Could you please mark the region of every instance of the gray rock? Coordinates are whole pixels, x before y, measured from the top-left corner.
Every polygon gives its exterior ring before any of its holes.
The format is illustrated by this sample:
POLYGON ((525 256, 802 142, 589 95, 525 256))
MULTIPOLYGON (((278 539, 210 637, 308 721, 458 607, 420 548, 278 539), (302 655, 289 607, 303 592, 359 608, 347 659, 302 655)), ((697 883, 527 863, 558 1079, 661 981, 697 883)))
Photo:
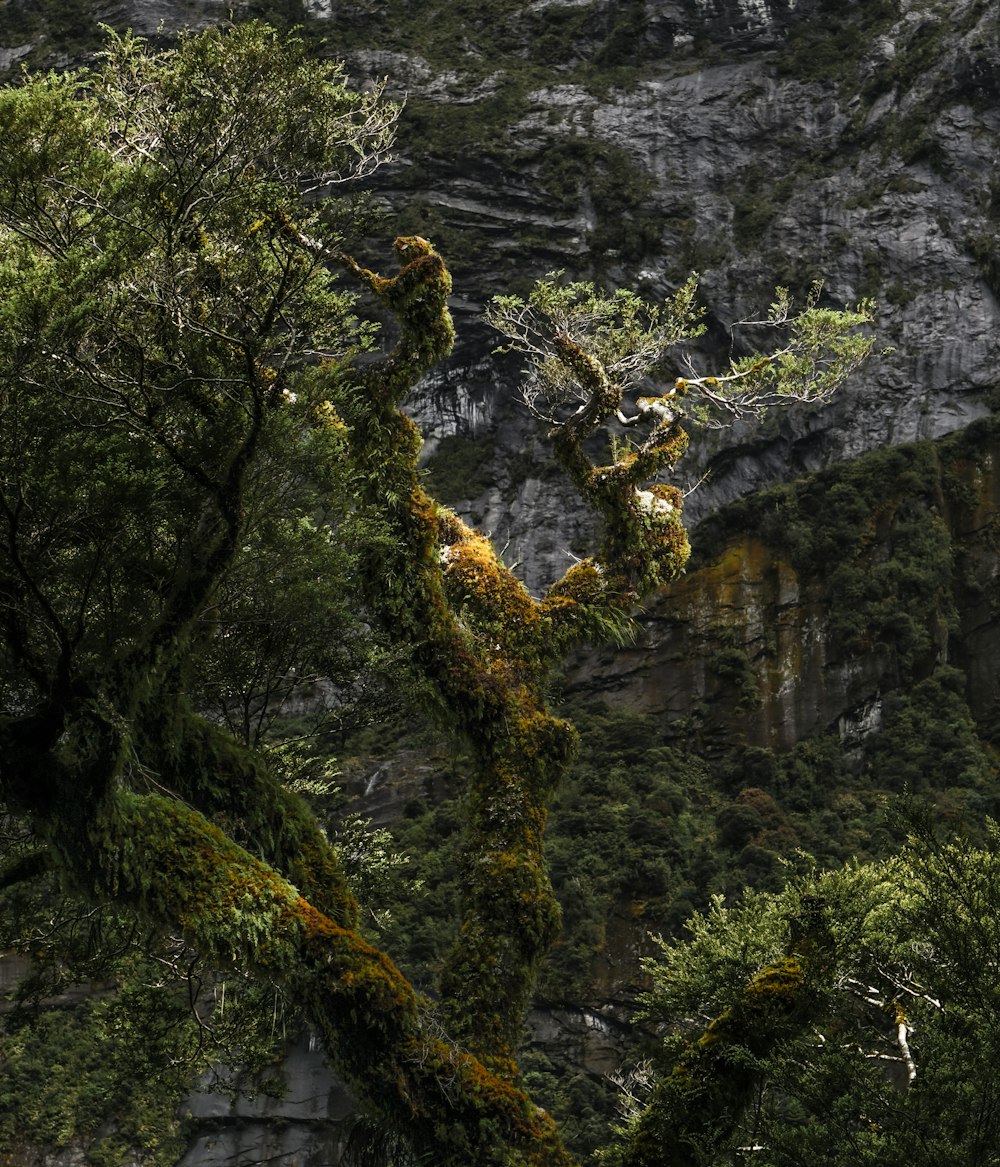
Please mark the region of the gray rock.
POLYGON ((286 1089, 280 1098, 260 1093, 250 1096, 239 1094, 234 1100, 206 1089, 192 1094, 182 1106, 197 1134, 177 1167, 221 1167, 235 1163, 281 1164, 285 1167, 322 1167, 339 1161, 343 1138, 343 1120, 355 1111, 352 1098, 328 1070, 316 1038, 304 1033, 288 1050, 281 1069, 286 1089))
MULTIPOLYGON (((691 523, 745 492, 881 446, 947 434, 988 413, 1000 349, 997 294, 984 276, 972 242, 995 231, 985 212, 1000 126, 996 97, 997 51, 989 35, 992 16, 970 0, 957 5, 939 56, 906 87, 877 87, 887 67, 906 58, 926 22, 920 7, 909 4, 899 24, 872 42, 860 68, 874 90, 864 96, 774 72, 771 56, 796 18, 807 19, 812 7, 752 0, 705 0, 693 10, 681 5, 648 5, 647 35, 660 47, 707 34, 722 51, 720 63, 704 65, 674 51, 646 66, 635 84, 596 95, 576 83, 554 81, 527 94, 527 110, 510 131, 527 163, 502 173, 476 156, 434 161, 434 203, 449 229, 484 240, 488 251, 473 277, 455 283, 460 345, 452 366, 430 382, 412 408, 433 442, 448 433, 495 434, 495 489, 458 505, 516 548, 525 579, 536 590, 559 575, 590 522, 560 487, 504 484, 502 470, 511 449, 531 444, 530 426, 518 415, 516 370, 489 360, 490 338, 476 317, 504 271, 538 274, 557 263, 577 277, 597 263, 611 283, 638 284, 653 297, 672 290, 691 266, 699 266, 713 343, 692 354, 706 370, 726 360, 728 325, 767 305, 775 281, 806 287, 814 275, 824 277, 827 301, 845 305, 872 293, 880 299, 879 336, 894 350, 872 361, 823 409, 797 408, 731 432, 696 434, 680 477, 686 484, 708 479, 687 501, 691 523), (661 223, 660 247, 630 262, 590 251, 598 219, 585 191, 574 213, 558 210, 531 161, 574 134, 619 150, 652 180, 647 208, 661 223), (893 142, 908 117, 929 145, 911 157, 893 142), (524 253, 515 235, 549 240, 542 249, 524 253), (970 105, 968 86, 980 96, 970 105)), ((428 75, 426 61, 392 62, 412 91, 446 102, 455 80, 428 75)), ((353 67, 390 64, 367 54, 351 62, 353 67)), ((390 185, 385 194, 394 203, 407 193, 390 185)))

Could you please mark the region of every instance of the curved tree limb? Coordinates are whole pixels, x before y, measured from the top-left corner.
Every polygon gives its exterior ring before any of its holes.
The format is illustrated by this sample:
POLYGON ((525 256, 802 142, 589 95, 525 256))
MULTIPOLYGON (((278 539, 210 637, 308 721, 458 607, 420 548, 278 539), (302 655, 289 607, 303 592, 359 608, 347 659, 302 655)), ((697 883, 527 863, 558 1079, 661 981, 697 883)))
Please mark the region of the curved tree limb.
POLYGON ((13 861, 0 870, 0 891, 20 883, 30 881, 52 870, 53 866, 52 854, 47 849, 41 848, 30 852, 13 861))
POLYGON ((496 555, 491 545, 427 497, 417 479, 418 435, 398 404, 421 374, 450 351, 454 335, 446 304, 451 281, 439 256, 425 240, 407 236, 395 243, 404 265, 399 275, 389 280, 346 260, 344 265, 367 284, 393 312, 401 328, 397 345, 381 362, 358 369, 354 384, 335 398, 336 408, 349 427, 352 455, 360 470, 360 500, 387 521, 393 537, 364 563, 366 602, 398 641, 411 644, 414 663, 436 690, 449 724, 470 743, 476 762, 470 797, 462 926, 442 979, 442 1008, 450 1031, 504 1079, 517 1077, 516 1051, 539 960, 555 938, 559 917, 542 856, 546 801, 573 754, 575 739, 570 727, 547 712, 543 688, 551 663, 531 599, 496 555))
POLYGON ((609 616, 634 605, 651 590, 677 576, 687 560, 688 546, 681 520, 682 492, 656 478, 672 471, 686 449, 685 420, 710 425, 717 416, 731 419, 791 401, 823 401, 871 352, 875 340, 863 331, 873 318, 874 304, 865 300, 852 312, 819 308, 819 287, 813 289, 804 309, 794 313, 788 291, 780 288, 765 319, 740 321, 737 326, 778 331, 787 341, 770 353, 731 359, 727 371, 701 376, 689 359, 690 377, 678 377, 657 395, 638 395, 659 380, 670 348, 703 332, 695 299, 698 283, 693 275, 663 306, 648 304, 623 288, 607 296, 588 283, 562 283, 553 272, 527 297, 495 297, 486 316, 507 341, 498 351, 519 353, 527 360, 523 398, 532 414, 545 423, 552 448, 583 500, 599 514, 604 524, 602 545, 595 556, 574 565, 549 589, 543 605, 555 637, 567 645, 606 629, 609 616), (601 466, 592 460, 587 440, 610 428, 611 461, 601 466), (648 425, 648 437, 623 441, 613 433, 616 425, 627 431, 648 425))

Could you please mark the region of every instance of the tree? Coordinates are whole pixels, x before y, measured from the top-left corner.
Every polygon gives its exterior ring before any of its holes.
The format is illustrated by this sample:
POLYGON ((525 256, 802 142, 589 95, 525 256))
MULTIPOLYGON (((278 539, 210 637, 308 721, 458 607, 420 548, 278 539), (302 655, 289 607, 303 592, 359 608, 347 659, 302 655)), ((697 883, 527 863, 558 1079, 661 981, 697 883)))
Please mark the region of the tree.
POLYGON ((648 1094, 634 1098, 635 1108, 621 1162, 719 1165, 745 1159, 764 1166, 815 1161, 831 1164, 996 1164, 1000 1116, 996 1086, 997 1030, 996 958, 1000 913, 996 824, 990 824, 988 846, 977 846, 965 839, 940 840, 919 817, 905 850, 888 861, 796 876, 781 893, 749 894, 732 907, 716 899, 709 911, 690 920, 687 940, 661 944, 662 956, 649 963, 654 987, 646 999, 646 1017, 669 1028, 648 1094), (727 1097, 724 1111, 705 1103, 720 1087, 727 1097), (685 1134, 665 1157, 664 1148, 679 1128, 685 1134), (715 1121, 691 1121, 698 1111, 715 1121))
POLYGON ((554 451, 585 499, 605 521, 600 546, 537 599, 530 596, 484 537, 426 495, 418 477, 419 432, 400 407, 408 391, 451 349, 450 274, 431 244, 417 236, 396 239, 400 272, 380 277, 346 252, 364 211, 345 189, 384 158, 397 112, 379 91, 351 93, 338 67, 308 60, 303 44, 256 24, 189 37, 169 52, 113 36, 95 70, 30 78, 0 94, 9 145, 0 166, 5 300, 0 310, 0 617, 4 627, 0 797, 34 839, 0 877, 7 886, 46 866, 92 903, 112 902, 184 941, 209 966, 278 981, 301 1002, 333 1062, 371 1114, 443 1164, 569 1164, 552 1122, 521 1090, 516 1049, 537 966, 560 922, 541 854, 547 801, 574 754, 574 730, 547 709, 549 673, 575 643, 621 634, 638 599, 682 570, 688 551, 678 488, 648 480, 675 465, 686 447, 685 402, 726 410, 788 393, 822 395, 869 351, 870 306, 840 314, 811 303, 796 317, 781 294, 765 324, 791 330, 776 354, 739 359, 720 377, 692 377, 628 404, 664 365, 668 348, 697 331, 692 282, 661 311, 578 284, 543 283, 529 301, 500 300, 492 319, 531 363, 528 400, 549 422, 554 451), (235 630, 283 618, 303 627, 310 652, 349 621, 351 602, 407 656, 447 727, 467 741, 476 767, 468 803, 463 918, 434 1003, 420 996, 358 929, 358 902, 335 847, 256 742, 257 699, 282 672, 275 649, 251 655, 235 630), (377 299, 399 332, 391 351, 363 360, 372 332, 356 318, 354 285, 377 299), (641 439, 614 438, 606 465, 592 461, 591 444, 607 422, 647 430, 641 439), (220 706, 230 725, 205 716, 206 696, 231 667, 243 672, 220 706), (352 544, 348 580, 330 545, 352 544))

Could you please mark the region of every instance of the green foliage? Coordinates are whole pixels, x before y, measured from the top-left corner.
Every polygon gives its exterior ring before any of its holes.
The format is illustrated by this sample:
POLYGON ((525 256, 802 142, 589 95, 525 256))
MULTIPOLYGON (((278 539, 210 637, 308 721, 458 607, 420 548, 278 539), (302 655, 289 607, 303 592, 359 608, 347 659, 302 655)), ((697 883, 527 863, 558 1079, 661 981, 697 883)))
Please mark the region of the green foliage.
POLYGON ((966 249, 979 266, 985 280, 995 295, 1000 293, 1000 256, 996 243, 996 233, 1000 223, 1000 181, 994 178, 983 198, 983 207, 984 219, 981 230, 971 231, 966 239, 966 249))
POLYGON ((760 247, 773 221, 782 211, 795 187, 797 178, 794 170, 775 180, 760 162, 754 162, 729 182, 728 187, 733 206, 733 236, 737 246, 746 254, 760 247))
POLYGON ((839 86, 852 87, 857 85, 858 69, 875 38, 889 29, 899 17, 899 0, 845 3, 840 0, 820 0, 806 15, 792 22, 786 42, 778 56, 777 65, 780 72, 804 81, 837 82, 839 86))
POLYGON ((487 9, 468 0, 456 0, 445 10, 415 10, 403 0, 390 0, 358 10, 334 7, 329 18, 315 21, 315 29, 344 51, 378 44, 386 50, 418 55, 428 61, 438 73, 460 72, 463 89, 487 78, 495 78, 500 65, 503 75, 539 85, 551 80, 554 67, 564 78, 601 84, 610 79, 632 79, 645 53, 641 38, 632 35, 641 25, 641 6, 632 1, 618 5, 607 19, 591 5, 551 6, 538 10, 525 0, 498 0, 487 9))
POLYGON ((529 377, 524 392, 530 407, 542 417, 556 419, 569 408, 586 399, 590 391, 577 363, 567 358, 557 342, 563 336, 581 348, 587 362, 594 362, 620 393, 637 385, 651 370, 659 366, 666 352, 681 341, 701 335, 701 311, 696 305, 697 277, 691 276, 663 306, 648 303, 628 289, 620 288, 608 295, 590 281, 564 281, 558 271, 537 282, 526 300, 518 296, 497 296, 487 310, 487 321, 507 339, 497 352, 518 352, 529 360, 529 377))
POLYGON ((988 231, 971 235, 967 238, 966 245, 969 252, 979 266, 988 285, 995 294, 1000 290, 1000 259, 998 259, 995 236, 988 231))
MULTIPOLYGON (((660 958, 650 963, 654 987, 646 999, 647 1017, 672 1027, 663 1047, 660 1073, 667 1076, 707 1018, 723 1016, 734 998, 761 970, 789 949, 804 918, 822 918, 834 942, 835 968, 807 1023, 762 1055, 746 1051, 758 1084, 753 1104, 745 1108, 733 1136, 698 1162, 729 1163, 735 1146, 757 1144, 755 1159, 768 1166, 807 1161, 846 1165, 906 1162, 928 1167, 945 1160, 966 1164, 996 1162, 997 1098, 991 1065, 998 1053, 996 1035, 997 994, 988 953, 1000 927, 995 828, 988 848, 977 849, 963 839, 941 842, 919 825, 904 854, 880 864, 858 865, 801 877, 777 895, 749 895, 733 907, 719 901, 689 922, 687 941, 663 944, 660 958)), ((668 1094, 653 1095, 653 1109, 669 1104, 668 1094)))
POLYGON ((759 697, 759 689, 755 672, 746 651, 734 646, 726 646, 719 649, 710 656, 707 662, 709 668, 718 678, 734 692, 738 709, 745 710, 755 705, 759 697))
POLYGON ((388 829, 374 825, 352 808, 349 798, 338 782, 342 774, 338 764, 318 751, 314 734, 305 739, 292 737, 269 742, 264 750, 274 772, 289 790, 305 798, 340 856, 346 878, 359 902, 365 906, 367 926, 385 930, 389 920, 388 903, 404 896, 408 901, 418 900, 422 889, 419 881, 405 879, 400 871, 408 865, 408 857, 398 850, 388 829))
POLYGON ((629 67, 634 68, 643 55, 643 39, 646 29, 646 15, 645 8, 641 0, 624 0, 615 7, 606 40, 596 55, 596 63, 600 66, 629 67))
MULTIPOLYGON (((553 803, 546 838, 546 859, 562 911, 562 931, 541 972, 535 999, 541 1004, 576 1006, 600 992, 597 985, 636 978, 635 958, 619 952, 619 945, 637 930, 677 928, 721 872, 712 851, 717 796, 703 761, 681 747, 667 745, 655 720, 592 703, 570 709, 582 737, 579 756, 553 803)), ((458 907, 457 877, 461 869, 463 804, 459 794, 442 801, 414 800, 391 829, 399 848, 410 857, 405 873, 422 886, 420 899, 391 900, 384 939, 419 985, 431 986, 447 950, 458 907)), ((615 1107, 612 1084, 581 1076, 574 1079, 540 1052, 528 1050, 521 1061, 534 1098, 556 1117, 572 1150, 584 1156, 606 1142, 615 1107)), ((434 776, 451 791, 462 786, 468 761, 460 758, 448 774, 434 776)))
POLYGON ((157 989, 145 990, 135 985, 131 992, 120 993, 114 1000, 94 1000, 78 1007, 48 1010, 24 1027, 5 1033, 0 1040, 0 1064, 3 1070, 0 1092, 0 1151, 12 1156, 38 1147, 57 1152, 74 1145, 84 1147, 85 1162, 96 1167, 114 1167, 133 1154, 137 1163, 168 1167, 182 1155, 186 1142, 175 1111, 190 1085, 199 1035, 184 999, 157 989))
MULTIPOLYGON (((93 1161, 152 1156, 157 1140, 173 1140, 174 1079, 185 1082, 238 1035, 241 1062, 271 1054, 279 1008, 267 972, 291 985, 305 946, 328 951, 302 967, 329 967, 329 947, 338 946, 340 974, 318 999, 346 989, 357 999, 330 1015, 353 1027, 373 994, 379 1034, 413 1023, 413 993, 391 966, 352 931, 357 909, 336 853, 305 805, 282 788, 264 758, 190 708, 208 694, 246 743, 255 743, 275 703, 308 678, 291 670, 343 671, 343 655, 325 643, 348 633, 356 659, 365 636, 342 604, 350 532, 368 532, 367 549, 385 546, 384 531, 351 503, 344 426, 328 401, 351 359, 372 339, 326 261, 365 220, 363 203, 348 195, 317 204, 315 189, 355 177, 375 164, 391 137, 395 107, 348 90, 340 67, 309 60, 303 41, 252 24, 185 38, 179 47, 157 53, 131 36, 113 37, 93 70, 33 77, 0 92, 9 145, 0 162, 0 265, 9 285, 0 314, 0 613, 2 798, 31 823, 28 839, 61 869, 62 887, 83 898, 78 929, 31 926, 30 901, 12 917, 26 925, 0 946, 46 953, 40 984, 64 985, 99 965, 119 991, 81 1013, 80 1052, 65 1063, 87 1097, 80 1107, 65 1075, 55 1075, 65 1108, 48 1097, 23 1119, 27 1137, 64 1144, 72 1132, 109 1139, 93 1161), (132 1081, 117 1068, 126 1039, 173 1068, 158 1111, 146 1104, 151 1075, 131 1050, 132 1081), (110 964, 102 922, 110 898, 127 918, 110 964), (198 982, 212 982, 229 1000, 199 1004, 198 982), (155 965, 126 967, 138 946, 155 965), (335 353, 344 366, 318 367, 321 352, 335 353), (83 929, 86 960, 71 950, 83 929)), ((52 1050, 21 1039, 30 1031, 5 1018, 9 1078, 20 1089, 52 1050)), ((355 876, 362 883, 377 865, 358 857, 355 876)), ((344 846, 361 842, 360 824, 351 823, 344 846)), ((17 859, 3 879, 24 880, 17 859)))
POLYGON ((32 4, 20 0, 8 0, 3 9, 4 23, 2 38, 3 45, 13 47, 30 46, 30 51, 19 59, 27 65, 51 64, 54 52, 76 61, 95 52, 104 37, 93 7, 84 0, 38 0, 32 4))
MULTIPOLYGON (((488 161, 502 162, 517 156, 516 147, 510 140, 510 128, 528 109, 524 87, 516 76, 502 76, 486 95, 468 102, 442 102, 418 96, 408 103, 402 117, 401 129, 409 149, 423 159, 433 159, 437 163, 456 163, 466 156, 471 143, 488 161)), ((416 182, 419 193, 426 195, 429 160, 418 163, 417 173, 407 177, 406 182, 416 182)))
POLYGON ((978 823, 999 811, 997 786, 998 768, 996 756, 984 747, 966 700, 966 677, 958 669, 942 665, 908 692, 887 701, 884 724, 868 752, 867 763, 880 785, 890 790, 927 798, 932 790, 938 799, 938 812, 944 821, 978 823))
MULTIPOLYGON (((726 992, 782 954, 795 904, 814 893, 811 864, 849 863, 846 873, 821 877, 824 902, 844 953, 857 943, 851 911, 838 905, 863 892, 872 911, 879 902, 883 876, 855 884, 850 862, 868 864, 875 874, 905 832, 885 811, 897 790, 921 791, 941 813, 973 823, 994 808, 995 763, 977 738, 956 671, 943 668, 907 694, 887 702, 883 730, 869 737, 864 758, 849 757, 836 733, 805 741, 786 753, 714 741, 707 761, 694 732, 594 702, 574 705, 569 711, 581 734, 580 754, 554 801, 547 834, 547 858, 562 911, 562 932, 542 971, 536 1000, 557 1006, 603 999, 608 987, 640 984, 635 966, 636 936, 651 931, 680 937, 690 916, 695 933, 720 946, 720 959, 733 960, 728 940, 718 941, 715 894, 738 898, 748 888, 759 889, 743 909, 738 963, 707 966, 698 985, 715 996, 697 1010, 706 1020, 726 1006, 726 992), (808 872, 793 882, 794 894, 781 892, 795 868, 808 872), (778 914, 769 905, 776 900, 784 906, 778 914)), ((455 874, 459 867, 461 802, 454 799, 441 803, 420 799, 410 804, 393 832, 411 858, 407 873, 422 882, 426 895, 421 903, 392 908, 391 943, 420 983, 431 985, 457 909, 455 874)), ((615 1109, 613 1092, 590 1078, 573 1082, 572 1072, 531 1048, 521 1059, 536 1098, 559 1119, 574 1150, 585 1158, 606 1144, 615 1109), (586 1119, 576 1103, 586 1097, 586 1119)), ((767 1095, 776 1120, 828 1105, 838 1108, 838 1139, 847 1147, 851 1100, 829 1101, 839 1076, 865 1084, 889 1106, 894 1098, 884 1078, 833 1053, 799 1094, 787 1097, 782 1076, 767 1095)), ((854 1021, 891 1044, 892 1028, 862 1016, 854 1021)), ((690 949, 671 946, 678 970, 691 969, 690 949)), ((810 1145, 818 1149, 831 1132, 819 1127, 810 1145)), ((465 763, 460 762, 448 785, 460 784, 465 763)), ((689 1016, 674 1002, 672 1015, 689 1016)))
POLYGON ((79 1149, 93 1167, 114 1167, 130 1156, 138 1163, 168 1167, 183 1153, 187 1140, 180 1103, 204 1073, 215 1090, 232 1090, 238 1072, 243 1092, 265 1085, 281 1043, 301 1022, 272 985, 215 974, 176 941, 157 934, 133 914, 104 905, 96 907, 60 893, 51 880, 32 881, 0 891, 0 951, 31 952, 31 967, 0 1011, 0 1156, 79 1149))
MULTIPOLYGON (((99 669, 116 650, 122 628, 144 629, 182 619, 220 566, 237 556, 235 532, 243 517, 234 506, 250 458, 259 455, 260 478, 244 500, 259 525, 248 524, 241 542, 246 583, 257 568, 248 558, 266 540, 303 558, 306 529, 278 515, 273 494, 278 472, 335 463, 325 433, 300 444, 303 423, 317 402, 318 385, 292 362, 291 338, 350 352, 367 344, 368 332, 351 315, 352 301, 281 224, 295 219, 302 230, 334 232, 352 215, 350 200, 308 209, 292 177, 300 171, 346 176, 371 147, 379 150, 392 115, 347 92, 340 69, 309 66, 302 43, 249 24, 227 34, 211 31, 176 53, 147 54, 133 38, 112 39, 96 72, 38 77, 0 93, 0 108, 13 144, 0 163, 0 230, 5 244, 1 272, 9 291, 2 308, 3 441, 0 454, 11 488, 5 503, 6 544, 14 543, 25 599, 8 619, 37 623, 16 633, 42 670, 70 651, 99 669), (311 112, 306 124, 293 111, 301 101, 311 112)), ((302 479, 289 478, 287 505, 303 505, 302 479)), ((246 610, 232 617, 245 627, 246 610)))
MULTIPOLYGON (((608 951, 617 947, 623 926, 674 933, 715 891, 735 895, 746 886, 778 891, 787 880, 788 863, 800 863, 803 851, 822 863, 876 860, 900 841, 884 813, 894 796, 909 791, 934 800, 942 812, 972 824, 994 808, 995 764, 977 737, 954 670, 945 668, 888 707, 883 730, 871 736, 864 760, 850 759, 836 733, 803 741, 787 753, 733 744, 711 762, 693 739, 649 717, 595 703, 572 705, 568 712, 580 730, 580 754, 554 801, 546 837, 551 876, 563 909, 562 934, 543 971, 539 993, 549 1002, 586 1001, 601 978, 608 951)), ((428 896, 420 904, 393 906, 393 946, 420 983, 430 985, 454 909, 461 804, 455 796, 443 802, 414 800, 391 830, 410 860, 406 871, 420 881, 428 896)), ((467 763, 447 780, 453 787, 467 763)), ((452 764, 441 758, 437 774, 452 764)))
MULTIPOLYGON (((499 302, 518 340, 540 344, 542 396, 582 397, 585 426, 561 444, 562 463, 608 522, 600 556, 576 565, 542 602, 534 601, 482 538, 426 496, 417 474, 418 431, 398 407, 420 376, 451 350, 450 273, 433 245, 417 234, 396 239, 400 271, 389 278, 364 268, 343 251, 363 216, 354 200, 313 201, 317 189, 369 170, 387 145, 396 110, 346 90, 340 70, 308 61, 302 42, 254 25, 187 38, 176 52, 152 53, 130 37, 114 38, 94 71, 31 80, 0 95, 0 110, 15 146, 0 162, 1 273, 13 291, 0 309, 3 517, 4 716, 0 722, 3 793, 34 819, 69 881, 87 896, 113 897, 195 946, 199 960, 280 979, 311 1013, 336 1063, 398 1137, 451 1164, 567 1164, 554 1129, 519 1089, 515 1046, 536 973, 559 922, 541 851, 546 810, 576 748, 573 728, 547 710, 550 671, 570 643, 624 630, 632 603, 681 568, 687 554, 678 489, 648 481, 682 455, 681 397, 731 408, 747 383, 795 396, 829 388, 867 353, 871 305, 836 314, 812 299, 797 316, 781 290, 763 328, 789 326, 788 345, 635 406, 652 430, 645 442, 615 444, 612 468, 590 466, 581 443, 659 363, 664 348, 697 331, 693 281, 658 309, 629 294, 546 280, 526 298, 499 302), (462 804, 407 817, 413 843, 466 830, 462 848, 409 847, 427 898, 374 924, 408 937, 413 964, 437 971, 439 1008, 416 996, 388 959, 357 935, 353 885, 379 899, 396 884, 394 850, 352 818, 332 827, 343 865, 309 811, 276 782, 287 770, 310 797, 332 796, 326 762, 293 749, 253 750, 276 706, 311 677, 351 671, 368 650, 367 623, 391 635, 471 753, 462 804), (372 339, 329 267, 332 259, 375 295, 399 325, 399 343, 381 360, 352 363, 372 339), (232 733, 190 713, 208 693, 232 733), (344 612, 343 594, 364 604, 363 626, 344 612)), ((747 877, 766 880, 796 836, 775 796, 751 786, 721 809, 704 767, 646 721, 589 709, 581 773, 559 798, 549 857, 563 899, 566 932, 543 983, 551 996, 580 991, 621 918, 673 921, 733 871, 707 854, 718 829, 747 877)), ((643 200, 643 178, 606 150, 598 167, 604 206, 643 200)), ((170 987, 148 999, 122 974, 121 996, 132 1019, 165 1015, 170 987)), ((597 1092, 585 1078, 561 1083, 553 1106, 598 1106, 597 1092)), ((755 985, 767 1001, 800 977, 790 963, 755 985)), ((716 662, 749 698, 746 662, 731 649, 716 662)), ((466 34, 455 20, 424 23, 429 47, 466 34)), ((13 1044, 10 1064, 31 1077, 43 1054, 13 1044)), ((510 117, 522 110, 523 88, 512 83, 494 104, 510 117)), ((550 179, 581 184, 586 151, 550 179)), ((48 1138, 84 1120, 43 1113, 48 1138)), ((575 1128, 581 1147, 599 1142, 597 1121, 575 1128)), ((454 115, 468 138, 483 108, 454 115)), ((119 1085, 100 1085, 103 1106, 118 1107, 119 1085)), ((561 28, 571 40, 579 13, 571 12, 561 28)))
POLYGON ((397 850, 408 858, 403 871, 404 877, 420 887, 420 897, 400 897, 398 887, 389 890, 382 934, 384 942, 416 985, 428 991, 433 987, 452 936, 452 930, 459 914, 457 878, 462 848, 462 805, 453 789, 454 779, 446 786, 451 796, 444 801, 412 800, 406 805, 403 818, 390 827, 397 850))
POLYGON ((563 907, 563 935, 551 954, 540 988, 548 1001, 585 1000, 614 935, 626 920, 669 928, 677 926, 700 895, 700 885, 714 864, 699 851, 699 844, 712 836, 711 816, 714 802, 709 771, 692 752, 666 744, 653 719, 594 705, 576 707, 574 719, 582 732, 580 757, 554 803, 547 847, 552 878, 563 907))
MULTIPOLYGON (((605 417, 615 416, 625 426, 640 420, 622 413, 622 398, 651 376, 673 380, 673 388, 658 397, 639 397, 634 404, 640 415, 655 416, 665 434, 669 423, 684 415, 698 424, 724 425, 745 414, 762 415, 767 408, 795 401, 814 401, 826 399, 871 354, 875 341, 869 331, 876 305, 867 299, 850 311, 821 307, 822 284, 813 285, 802 308, 794 308, 790 290, 779 286, 765 318, 737 322, 753 339, 778 337, 774 350, 731 358, 727 369, 707 375, 675 376, 683 358, 670 351, 703 333, 702 310, 697 303, 697 275, 690 276, 662 306, 651 304, 624 288, 607 295, 590 282, 565 282, 558 271, 537 282, 529 297, 497 296, 488 308, 487 319, 507 340, 497 351, 519 353, 528 360, 523 399, 537 418, 566 427, 586 426, 589 433, 605 417)), ((646 464, 641 457, 615 457, 616 469, 646 464)))
POLYGON ((540 1048, 528 1048, 522 1056, 525 1084, 532 1097, 560 1122, 568 1144, 583 1163, 593 1162, 591 1155, 607 1144, 610 1119, 614 1116, 616 1100, 612 1084, 606 1076, 580 1071, 572 1072, 552 1061, 540 1048))
MULTIPOLYGON (((590 4, 581 5, 552 6, 539 13, 532 22, 534 26, 529 48, 530 58, 535 65, 551 67, 553 62, 559 62, 563 69, 579 61, 583 53, 583 44, 590 38, 586 35, 592 30, 590 4)), ((587 52, 594 51, 588 46, 587 52)))
POLYGON ((203 616, 199 632, 206 644, 197 666, 196 701, 200 708, 225 724, 239 740, 255 746, 288 706, 302 700, 322 710, 321 692, 333 683, 346 687, 357 676, 362 661, 371 662, 375 650, 373 639, 344 601, 342 583, 353 567, 349 522, 330 514, 293 517, 295 485, 287 462, 280 493, 282 512, 259 513, 253 536, 218 588, 216 604, 203 616))

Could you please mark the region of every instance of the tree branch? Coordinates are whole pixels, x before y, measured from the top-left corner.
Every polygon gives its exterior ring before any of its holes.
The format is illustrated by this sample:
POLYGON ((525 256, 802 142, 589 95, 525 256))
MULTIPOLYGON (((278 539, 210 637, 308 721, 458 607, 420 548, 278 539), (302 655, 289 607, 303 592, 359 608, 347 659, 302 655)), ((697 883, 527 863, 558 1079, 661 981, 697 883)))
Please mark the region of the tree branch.
POLYGON ((15 860, 0 870, 0 890, 35 879, 53 869, 53 859, 50 851, 46 848, 39 848, 15 860))
POLYGON ((444 1167, 511 1167, 571 1167, 572 1161, 561 1146, 551 1120, 515 1088, 493 1076, 472 1057, 447 1044, 429 1019, 428 1008, 388 959, 355 934, 322 915, 272 869, 239 848, 194 811, 160 796, 119 793, 107 807, 98 827, 104 842, 79 873, 156 922, 182 928, 190 944, 219 967, 253 968, 283 984, 305 1007, 336 1070, 369 1101, 373 1109, 444 1167))

